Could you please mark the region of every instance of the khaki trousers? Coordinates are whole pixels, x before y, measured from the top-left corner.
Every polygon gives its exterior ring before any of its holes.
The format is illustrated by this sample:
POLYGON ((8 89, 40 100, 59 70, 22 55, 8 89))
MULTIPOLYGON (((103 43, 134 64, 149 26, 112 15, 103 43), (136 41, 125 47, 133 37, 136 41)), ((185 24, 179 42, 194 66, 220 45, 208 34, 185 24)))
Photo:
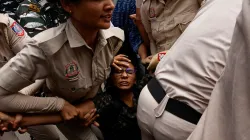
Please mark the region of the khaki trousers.
POLYGON ((191 133, 194 129, 196 125, 193 124, 182 119, 178 117, 177 117, 169 112, 165 111, 163 111, 162 115, 158 117, 156 117, 155 113, 155 109, 157 108, 159 104, 154 99, 149 91, 147 86, 145 86, 141 92, 138 103, 137 117, 139 126, 141 130, 142 134, 142 140, 186 140, 191 133))

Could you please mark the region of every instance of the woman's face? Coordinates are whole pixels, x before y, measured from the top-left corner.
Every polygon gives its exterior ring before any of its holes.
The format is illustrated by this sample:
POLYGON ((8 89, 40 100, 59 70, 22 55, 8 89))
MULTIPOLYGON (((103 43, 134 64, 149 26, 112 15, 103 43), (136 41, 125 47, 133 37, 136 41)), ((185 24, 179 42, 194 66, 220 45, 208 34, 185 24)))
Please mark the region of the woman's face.
MULTIPOLYGON (((110 23, 112 15, 113 9, 114 9, 114 5, 112 0, 79 0, 79 2, 75 3, 66 3, 64 7, 65 10, 71 14, 71 18, 79 23, 84 26, 91 29, 106 29, 110 27, 110 23)), ((62 0, 60 1, 64 1, 66 0, 62 0)))
POLYGON ((123 69, 121 70, 116 69, 111 76, 114 86, 116 86, 118 89, 123 90, 128 90, 132 88, 132 87, 136 82, 136 78, 135 69, 134 67, 130 62, 129 65, 127 68, 119 66, 123 69))

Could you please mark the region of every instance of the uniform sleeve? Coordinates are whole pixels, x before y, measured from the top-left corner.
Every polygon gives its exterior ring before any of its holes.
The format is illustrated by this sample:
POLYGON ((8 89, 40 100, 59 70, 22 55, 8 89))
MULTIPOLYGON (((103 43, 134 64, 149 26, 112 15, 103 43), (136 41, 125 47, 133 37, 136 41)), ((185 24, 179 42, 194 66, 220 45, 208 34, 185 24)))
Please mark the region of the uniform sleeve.
POLYGON ((9 46, 10 46, 12 50, 15 54, 22 50, 25 45, 25 43, 29 42, 30 40, 31 42, 31 39, 22 27, 14 20, 10 18, 9 19, 9 25, 6 30, 7 32, 6 34, 8 42, 9 42, 9 46))
POLYGON ((45 82, 45 79, 41 79, 43 80, 36 80, 35 83, 32 84, 27 87, 24 88, 20 91, 19 92, 25 95, 33 95, 42 87, 45 82))
POLYGON ((141 8, 142 2, 143 4, 143 0, 136 0, 136 8, 141 8))
POLYGON ((143 6, 142 4, 141 11, 141 19, 145 29, 147 33, 151 32, 151 27, 150 22, 148 18, 148 11, 147 7, 148 7, 145 3, 143 6))
POLYGON ((154 40, 152 36, 152 33, 150 21, 149 21, 147 13, 147 7, 146 5, 142 5, 141 10, 141 19, 144 27, 148 35, 149 40, 150 42, 150 46, 151 54, 155 54, 156 52, 156 45, 154 40))
POLYGON ((0 111, 7 112, 55 112, 61 110, 64 104, 64 100, 60 98, 53 97, 49 98, 33 97, 24 95, 17 92, 27 86, 31 84, 37 79, 43 79, 47 76, 48 72, 48 65, 46 57, 41 49, 37 47, 37 41, 32 40, 27 42, 25 47, 14 57, 0 69, 0 111))

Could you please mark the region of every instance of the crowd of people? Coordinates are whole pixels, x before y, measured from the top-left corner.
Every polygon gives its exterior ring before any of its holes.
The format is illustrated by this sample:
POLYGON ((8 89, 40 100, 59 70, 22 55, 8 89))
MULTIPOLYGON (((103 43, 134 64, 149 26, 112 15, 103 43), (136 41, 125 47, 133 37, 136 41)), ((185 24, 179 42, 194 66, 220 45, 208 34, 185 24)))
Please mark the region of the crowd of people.
POLYGON ((212 140, 246 140, 250 138, 248 118, 250 114, 248 110, 249 106, 248 82, 250 78, 248 72, 250 36, 250 0, 143 0, 117 0, 115 3, 111 0, 0 0, 0 7, 0 74, 0 140, 18 140, 15 131, 22 133, 29 133, 34 140, 60 140, 59 131, 69 140, 212 140))

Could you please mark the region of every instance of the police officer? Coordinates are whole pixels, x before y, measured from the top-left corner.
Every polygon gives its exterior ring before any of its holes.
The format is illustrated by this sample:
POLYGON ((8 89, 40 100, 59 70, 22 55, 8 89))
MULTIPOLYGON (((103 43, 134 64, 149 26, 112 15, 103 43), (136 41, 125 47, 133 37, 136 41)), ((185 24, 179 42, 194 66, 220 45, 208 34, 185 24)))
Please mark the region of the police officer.
MULTIPOLYGON (((1 59, 0 63, 0 67, 1 67, 11 59, 17 53, 22 49, 23 49, 25 44, 31 42, 32 42, 32 40, 27 34, 24 30, 17 22, 12 19, 7 16, 9 15, 0 14, 0 32, 1 36, 0 41, 0 59, 1 59)), ((37 92, 39 88, 43 85, 44 81, 45 80, 39 80, 33 84, 25 88, 20 91, 19 92, 26 95, 32 95, 37 92)), ((0 135, 0 139, 17 139, 17 138, 14 133, 10 132, 6 133, 1 137, 0 135)), ((38 135, 45 130, 45 128, 39 129, 40 132, 36 131, 39 127, 32 127, 33 132, 29 131, 34 137, 38 135)), ((48 139, 55 140, 57 136, 58 135, 54 136, 51 133, 49 137, 44 139, 48 139)), ((53 127, 51 126, 46 126, 46 129, 47 130, 53 129, 53 127)), ((10 110, 6 110, 8 111, 12 112, 10 110)), ((21 95, 22 98, 24 95, 21 95)), ((21 98, 17 99, 17 100, 21 99, 21 98)), ((48 135, 47 131, 46 132, 48 135)))
POLYGON ((188 138, 188 137, 196 126, 202 114, 208 105, 212 91, 224 68, 237 16, 241 8, 241 1, 229 0, 209 0, 198 13, 192 22, 168 53, 160 62, 157 67, 155 72, 155 76, 141 92, 138 104, 137 116, 139 125, 142 131, 143 140, 183 140, 188 138))
MULTIPOLYGON (((150 42, 150 46, 151 54, 155 54, 161 51, 167 50, 171 48, 171 47, 179 37, 184 31, 189 24, 193 19, 200 8, 202 0, 174 0, 170 1, 160 0, 145 0, 141 6, 141 19, 149 38, 150 42)), ((137 6, 139 6, 142 0, 138 0, 137 2, 137 6)))
POLYGON ((209 104, 201 119, 196 128, 189 138, 188 140, 250 140, 250 130, 249 132, 250 125, 249 118, 250 114, 249 109, 249 101, 250 97, 249 90, 249 85, 250 81, 249 74, 250 60, 249 62, 250 50, 250 37, 249 39, 250 31, 250 19, 249 15, 250 11, 250 0, 245 0, 243 3, 242 12, 239 14, 234 32, 230 50, 229 51, 228 60, 223 74, 220 78, 215 87, 212 93, 211 99, 209 104))
MULTIPOLYGON (((113 63, 121 64, 120 60, 129 60, 124 57, 114 58, 114 56, 118 51, 123 43, 124 35, 122 30, 117 28, 110 28, 111 13, 114 8, 113 2, 110 0, 98 1, 90 1, 80 0, 76 2, 72 0, 62 0, 62 5, 66 11, 70 14, 70 18, 66 23, 62 24, 55 28, 52 28, 41 33, 34 37, 38 41, 37 44, 29 44, 15 57, 0 69, 5 75, 1 75, 0 81, 1 89, 1 95, 16 96, 18 94, 10 94, 10 92, 14 93, 17 90, 37 79, 46 77, 46 83, 53 96, 59 96, 72 103, 81 103, 95 96, 100 86, 106 79, 109 75, 110 71, 110 65, 113 63)), ((91 132, 90 128, 80 127, 78 122, 73 121, 59 126, 60 129, 68 139, 96 139, 95 135, 91 132)), ((55 101, 56 108, 43 108, 44 105, 30 106, 25 109, 28 111, 32 110, 37 111, 44 110, 57 111, 61 109, 61 103, 55 101)), ((12 107, 16 111, 20 111, 21 107, 12 105, 18 101, 16 101, 12 104, 7 104, 5 99, 1 98, 0 104, 5 104, 0 106, 0 110, 5 111, 12 107)), ((65 114, 68 110, 62 112, 62 116, 66 119, 71 119, 75 117, 74 109, 70 109, 73 111, 65 114)), ((22 97, 22 101, 33 104, 34 100, 29 100, 27 96, 27 100, 22 97)), ((36 101, 43 98, 39 98, 35 101, 42 104, 43 101, 36 101)), ((51 100, 47 99, 47 101, 51 101, 55 99, 51 96, 51 100)), ((82 110, 77 110, 78 112, 82 110)))

